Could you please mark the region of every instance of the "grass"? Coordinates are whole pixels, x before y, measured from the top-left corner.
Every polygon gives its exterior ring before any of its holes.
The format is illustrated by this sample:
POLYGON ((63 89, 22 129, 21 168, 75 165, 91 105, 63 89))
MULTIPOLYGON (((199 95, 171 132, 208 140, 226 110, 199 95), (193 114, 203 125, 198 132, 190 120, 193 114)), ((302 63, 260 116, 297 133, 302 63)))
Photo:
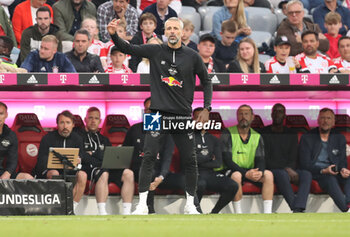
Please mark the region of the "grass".
POLYGON ((100 237, 115 236, 113 237, 136 236, 164 236, 168 237, 173 236, 181 237, 186 236, 215 236, 219 237, 228 236, 241 236, 248 237, 252 236, 256 237, 267 236, 271 237, 276 236, 286 237, 291 236, 295 237, 314 236, 349 236, 350 232, 349 228, 350 224, 350 213, 307 213, 305 214, 273 214, 269 215, 259 214, 248 214, 236 215, 232 214, 188 216, 182 215, 162 215, 140 216, 40 216, 0 217, 0 227, 2 236, 17 237, 37 237, 44 236, 51 237, 55 236, 66 237, 85 237, 89 236, 100 237))

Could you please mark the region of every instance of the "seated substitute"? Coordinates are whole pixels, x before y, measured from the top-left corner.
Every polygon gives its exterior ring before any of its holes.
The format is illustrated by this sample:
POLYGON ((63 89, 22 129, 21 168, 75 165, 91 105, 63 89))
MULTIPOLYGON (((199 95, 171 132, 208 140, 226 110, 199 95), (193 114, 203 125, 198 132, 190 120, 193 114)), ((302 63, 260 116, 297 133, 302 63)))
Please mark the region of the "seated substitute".
MULTIPOLYGON (((224 207, 232 201, 236 194, 238 190, 238 184, 233 180, 218 172, 214 171, 215 168, 220 168, 222 164, 222 145, 220 140, 203 129, 195 131, 195 139, 197 162, 198 167, 199 175, 197 186, 197 194, 199 203, 206 190, 212 191, 221 193, 219 199, 211 211, 212 214, 216 214, 220 212, 224 207)), ((198 117, 198 114, 205 108, 198 107, 193 112, 193 118, 195 121, 198 117)))
POLYGON ((267 126, 261 130, 264 141, 266 166, 273 174, 275 182, 279 191, 283 196, 291 209, 294 213, 303 212, 306 208, 309 193, 312 179, 312 175, 309 171, 300 169, 297 168, 298 138, 297 134, 291 129, 285 126, 283 126, 286 115, 286 109, 284 105, 278 103, 273 106, 271 114, 272 120, 272 125, 267 126), (299 186, 298 190, 295 195, 290 184, 291 183, 299 186))
POLYGON ((224 168, 226 168, 226 174, 239 184, 239 188, 234 200, 234 208, 236 213, 242 213, 241 206, 241 201, 243 193, 242 188, 243 182, 248 181, 260 186, 262 182, 262 193, 264 213, 272 213, 272 203, 274 188, 273 179, 273 175, 271 171, 265 169, 265 163, 264 144, 263 139, 260 134, 250 127, 254 117, 252 108, 248 105, 244 104, 239 107, 237 111, 237 115, 238 125, 230 127, 223 131, 221 138, 223 142, 223 156, 224 168))
POLYGON ((84 120, 86 125, 84 130, 79 134, 83 137, 85 150, 91 157, 90 162, 83 164, 81 172, 85 172, 88 180, 92 182, 96 183, 95 192, 99 215, 107 215, 106 207, 106 203, 108 196, 108 182, 115 182, 121 189, 121 195, 123 202, 123 215, 129 215, 131 212, 132 201, 134 192, 134 183, 133 172, 129 169, 113 170, 101 169, 104 153, 105 146, 112 146, 108 138, 100 134, 99 130, 99 126, 101 122, 101 114, 99 109, 95 107, 90 107, 87 111, 86 116, 84 120))
POLYGON ((345 138, 342 134, 338 133, 332 129, 335 124, 335 115, 332 109, 324 108, 320 110, 318 117, 318 123, 319 127, 312 129, 301 137, 299 148, 299 161, 302 168, 310 171, 314 179, 319 183, 320 187, 328 193, 338 208, 343 212, 349 211, 350 205, 350 171, 347 167, 346 146, 346 142, 345 138), (344 193, 339 185, 342 184, 344 188, 344 193))
POLYGON ((58 44, 59 43, 57 39, 54 35, 47 35, 42 38, 40 48, 41 49, 30 52, 21 65, 21 68, 25 69, 29 72, 57 73, 62 72, 76 72, 75 68, 65 54, 61 53, 62 52, 57 52, 58 44))
MULTIPOLYGON (((79 148, 79 156, 80 160, 83 165, 91 163, 89 161, 90 157, 84 152, 83 140, 77 133, 73 132, 75 120, 74 115, 70 111, 66 110, 58 114, 56 120, 57 126, 57 130, 50 132, 42 138, 39 148, 38 154, 38 158, 37 163, 33 171, 34 177, 38 179, 52 179, 53 176, 57 176, 63 174, 63 170, 48 169, 47 167, 49 152, 49 148, 52 147, 75 148, 79 148)), ((73 190, 73 199, 74 211, 78 204, 84 193, 87 177, 86 173, 81 171, 69 170, 68 175, 76 175, 76 183, 73 190)))

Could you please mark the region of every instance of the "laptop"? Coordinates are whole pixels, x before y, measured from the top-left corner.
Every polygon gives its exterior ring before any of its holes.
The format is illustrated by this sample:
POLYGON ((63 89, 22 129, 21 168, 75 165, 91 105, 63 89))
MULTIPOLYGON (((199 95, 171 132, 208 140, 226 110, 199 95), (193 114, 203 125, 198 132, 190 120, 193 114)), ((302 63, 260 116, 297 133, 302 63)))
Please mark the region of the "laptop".
POLYGON ((134 147, 132 146, 117 146, 119 147, 113 146, 109 146, 105 147, 103 160, 101 168, 110 169, 121 169, 130 168, 134 147))

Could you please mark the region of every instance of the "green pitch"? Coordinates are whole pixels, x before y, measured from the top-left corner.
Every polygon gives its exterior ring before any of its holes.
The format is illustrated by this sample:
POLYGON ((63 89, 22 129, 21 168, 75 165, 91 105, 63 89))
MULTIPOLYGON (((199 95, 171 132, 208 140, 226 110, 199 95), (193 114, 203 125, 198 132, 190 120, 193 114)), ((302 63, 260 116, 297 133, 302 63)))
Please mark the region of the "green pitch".
POLYGON ((97 216, 33 216, 11 217, 0 217, 0 232, 2 236, 15 237, 39 237, 43 236, 48 237, 56 236, 65 237, 85 237, 89 236, 100 237, 114 236, 115 237, 134 236, 138 237, 149 236, 155 237, 160 236, 168 237, 173 236, 181 237, 186 236, 198 236, 202 237, 207 236, 221 237, 228 236, 242 236, 246 237, 277 236, 285 237, 290 236, 294 237, 315 236, 350 236, 350 213, 311 213, 309 214, 273 214, 269 215, 259 214, 248 214, 236 215, 232 214, 187 216, 183 215, 163 215, 141 216, 109 216, 105 217, 97 216))

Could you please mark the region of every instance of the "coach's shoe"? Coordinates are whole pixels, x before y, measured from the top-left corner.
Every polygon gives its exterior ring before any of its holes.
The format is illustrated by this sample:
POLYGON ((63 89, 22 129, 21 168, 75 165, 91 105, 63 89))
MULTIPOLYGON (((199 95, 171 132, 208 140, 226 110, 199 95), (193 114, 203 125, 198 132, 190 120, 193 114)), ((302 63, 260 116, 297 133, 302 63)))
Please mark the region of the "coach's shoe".
POLYGON ((132 213, 132 215, 148 215, 148 209, 147 205, 142 205, 138 204, 136 207, 136 208, 132 213))
POLYGON ((185 214, 196 215, 201 213, 199 212, 198 212, 195 205, 191 204, 187 204, 186 206, 185 204, 184 213, 185 214))

